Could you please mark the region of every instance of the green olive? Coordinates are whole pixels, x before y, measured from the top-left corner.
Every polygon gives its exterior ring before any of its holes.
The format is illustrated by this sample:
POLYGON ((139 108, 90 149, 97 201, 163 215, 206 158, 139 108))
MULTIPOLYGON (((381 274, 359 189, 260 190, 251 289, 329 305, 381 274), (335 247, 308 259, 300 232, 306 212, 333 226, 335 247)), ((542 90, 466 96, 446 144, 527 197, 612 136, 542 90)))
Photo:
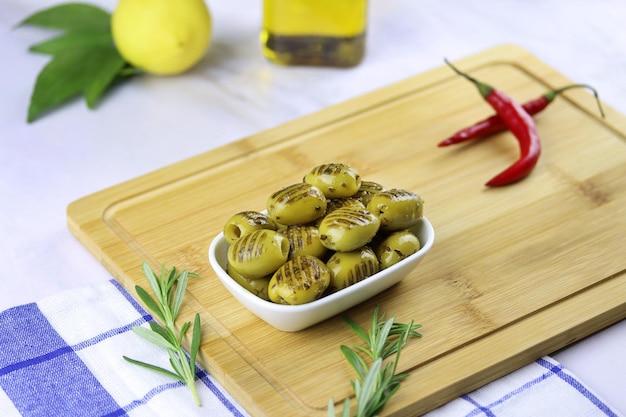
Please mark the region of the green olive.
POLYGON ((366 209, 362 202, 355 198, 350 197, 348 198, 327 199, 327 208, 325 214, 321 217, 316 220, 313 224, 319 228, 319 226, 326 215, 339 208, 345 207, 349 207, 361 209, 366 209))
POLYGON ((373 196, 366 208, 380 219, 380 226, 381 230, 390 231, 406 229, 416 224, 423 215, 423 206, 424 202, 421 197, 416 194, 409 191, 398 189, 390 189, 392 190, 383 191, 373 196))
POLYGON ((346 207, 352 207, 356 208, 365 209, 365 206, 359 199, 350 197, 348 198, 336 198, 327 200, 327 206, 326 215, 333 211, 339 208, 346 207))
POLYGON ((325 213, 327 205, 326 198, 320 189, 310 184, 304 183, 298 183, 286 187, 273 193, 268 199, 267 204, 267 211, 270 218, 277 223, 284 225, 291 225, 311 223, 320 217, 325 213))
POLYGON ((421 246, 418 237, 408 230, 394 231, 378 242, 375 248, 375 252, 380 264, 381 268, 385 269, 417 252, 421 246))
POLYGON ((329 289, 332 291, 340 290, 365 279, 366 278, 373 275, 379 271, 379 262, 373 250, 366 246, 349 252, 336 252, 327 260, 327 265, 332 273, 329 289))
POLYGON ((359 189, 361 182, 361 178, 358 172, 349 165, 341 163, 329 163, 320 165, 314 168, 305 175, 303 181, 317 187, 329 198, 335 198, 348 197, 354 195, 359 189))
POLYGON ((293 305, 309 303, 322 297, 330 282, 331 277, 331 273, 328 267, 319 259, 312 256, 305 255, 293 258, 280 267, 274 274, 270 280, 268 290, 270 300, 276 303, 293 305))
POLYGON ((323 218, 319 227, 321 241, 324 246, 332 250, 339 251, 349 251, 357 249, 369 243, 376 234, 381 223, 377 217, 367 210, 350 207, 344 207, 335 210, 323 218))
POLYGON ((293 225, 280 232, 288 238, 290 245, 290 258, 302 255, 310 255, 319 258, 324 258, 328 250, 327 248, 322 245, 319 235, 319 230, 316 226, 310 225, 293 225))
POLYGON ((365 181, 365 180, 361 182, 361 185, 358 191, 354 197, 360 201, 367 207, 373 196, 384 190, 384 187, 380 184, 376 182, 370 181, 365 181))
POLYGON ((242 211, 232 216, 226 223, 223 229, 224 237, 227 243, 231 244, 242 236, 252 231, 263 229, 276 230, 276 225, 266 214, 254 211, 242 211))
POLYGON ((253 231, 243 236, 230 245, 228 249, 228 263, 244 277, 250 279, 257 279, 272 274, 283 264, 287 261, 289 253, 289 240, 279 232, 263 229, 253 231))
POLYGON ((230 265, 228 265, 227 272, 230 277, 236 282, 244 288, 253 294, 267 301, 269 301, 268 289, 269 285, 270 276, 266 276, 261 278, 256 279, 252 279, 246 278, 240 274, 237 270, 230 265))

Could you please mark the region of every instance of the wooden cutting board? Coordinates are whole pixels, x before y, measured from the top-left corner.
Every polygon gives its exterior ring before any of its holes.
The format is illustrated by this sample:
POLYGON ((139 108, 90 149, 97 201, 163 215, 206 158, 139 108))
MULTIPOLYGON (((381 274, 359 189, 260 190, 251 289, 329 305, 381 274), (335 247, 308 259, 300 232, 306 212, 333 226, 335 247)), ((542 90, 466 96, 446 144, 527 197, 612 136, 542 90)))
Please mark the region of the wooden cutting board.
MULTIPOLYGON (((339 315, 297 334, 278 331, 252 315, 223 288, 208 263, 207 248, 230 215, 245 209, 262 210, 271 191, 300 180, 311 167, 326 162, 345 162, 356 168, 364 178, 417 192, 426 200, 425 213, 436 229, 436 244, 420 265, 398 285, 344 313, 366 327, 376 304, 390 317, 422 324, 422 338, 411 340, 403 352, 399 371, 412 373, 382 414, 397 416, 418 415, 626 317, 626 118, 605 104, 606 119, 601 118, 591 93, 581 89, 567 91, 535 119, 543 142, 543 153, 534 172, 519 184, 491 190, 482 185, 518 158, 518 144, 510 132, 465 145, 439 149, 435 144, 457 130, 493 113, 472 85, 442 64, 439 68, 238 141, 80 199, 68 207, 69 229, 133 295, 135 284, 147 285, 139 265, 146 259, 157 270, 162 263, 199 272, 202 278, 191 281, 181 319, 190 320, 194 312, 200 312, 204 323, 200 361, 253 416, 326 416, 326 405, 331 396, 338 404, 351 394, 350 381, 355 375, 340 352, 339 345, 359 343, 339 315)), ((522 49, 507 44, 455 62, 459 67, 522 102, 573 82, 522 49)))

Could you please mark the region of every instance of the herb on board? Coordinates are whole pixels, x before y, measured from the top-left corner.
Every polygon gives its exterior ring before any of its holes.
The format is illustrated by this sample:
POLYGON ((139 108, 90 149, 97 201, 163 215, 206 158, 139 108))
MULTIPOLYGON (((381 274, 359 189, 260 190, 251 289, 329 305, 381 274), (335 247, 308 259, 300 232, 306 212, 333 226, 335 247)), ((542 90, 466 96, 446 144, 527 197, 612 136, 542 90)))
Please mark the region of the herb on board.
POLYGON ((31 46, 28 51, 49 55, 51 59, 39 73, 31 96, 27 118, 28 123, 33 122, 45 112, 71 99, 83 94, 88 108, 93 109, 101 97, 116 81, 120 81, 140 72, 122 58, 114 44, 111 31, 111 14, 103 9, 85 3, 68 3, 41 10, 23 20, 17 26, 33 26, 62 32, 55 37, 31 46))
MULTIPOLYGON (((357 405, 355 417, 372 417, 377 415, 400 387, 401 381, 407 377, 409 373, 396 374, 397 365, 400 357, 400 353, 410 337, 422 337, 416 330, 422 326, 411 322, 407 324, 395 322, 394 317, 384 321, 384 313, 379 314, 378 305, 373 312, 371 323, 371 328, 367 331, 348 318, 344 319, 351 329, 364 341, 366 346, 355 345, 351 348, 342 344, 341 350, 347 360, 357 373, 359 377, 351 381, 357 405), (385 362, 385 360, 394 355, 393 359, 385 362)), ((350 417, 350 399, 346 398, 344 402, 341 417, 350 417)), ((335 416, 334 403, 332 397, 328 403, 328 416, 335 416)))
POLYGON ((195 385, 195 363, 201 340, 201 329, 199 313, 196 313, 192 331, 192 338, 189 356, 186 355, 181 343, 192 323, 186 321, 178 331, 175 322, 181 306, 189 277, 199 276, 184 270, 178 274, 175 267, 167 271, 163 265, 159 278, 155 275, 146 262, 143 262, 143 269, 156 299, 140 286, 135 287, 137 294, 152 313, 165 324, 162 326, 153 321, 149 321, 150 329, 139 326, 134 326, 133 331, 148 341, 167 350, 173 371, 157 366, 123 356, 129 362, 147 368, 178 380, 189 386, 195 402, 199 407, 201 403, 195 385))

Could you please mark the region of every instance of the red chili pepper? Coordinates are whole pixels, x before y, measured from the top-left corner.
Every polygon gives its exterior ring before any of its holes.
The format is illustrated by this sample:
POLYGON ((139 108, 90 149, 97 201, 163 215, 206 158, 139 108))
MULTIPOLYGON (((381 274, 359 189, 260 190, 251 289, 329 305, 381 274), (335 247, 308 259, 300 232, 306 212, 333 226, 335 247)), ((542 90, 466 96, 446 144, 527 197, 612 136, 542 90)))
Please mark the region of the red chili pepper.
MULTIPOLYGON (((496 114, 459 131, 438 144, 439 148, 486 136, 503 131, 508 129, 506 125, 500 116, 496 114)), ((602 117, 604 117, 604 113, 599 100, 598 94, 593 87, 583 84, 574 84, 550 91, 535 99, 527 102, 522 105, 525 111, 531 115, 534 115, 542 111, 560 94, 564 91, 574 88, 587 88, 592 91, 596 99, 602 117)))
POLYGON ((520 158, 505 170, 486 183, 487 186, 504 186, 525 178, 532 170, 538 161, 541 151, 540 139, 533 118, 520 105, 503 92, 475 79, 458 69, 446 60, 444 61, 458 74, 464 77, 475 85, 481 95, 493 108, 517 139, 520 147, 520 158))

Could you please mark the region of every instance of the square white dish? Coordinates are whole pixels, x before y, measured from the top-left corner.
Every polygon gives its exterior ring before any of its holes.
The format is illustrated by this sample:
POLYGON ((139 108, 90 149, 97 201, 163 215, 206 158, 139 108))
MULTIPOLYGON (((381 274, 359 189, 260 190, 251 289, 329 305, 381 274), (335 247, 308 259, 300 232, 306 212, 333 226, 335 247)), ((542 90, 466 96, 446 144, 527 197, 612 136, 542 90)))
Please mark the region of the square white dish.
POLYGON ((254 314, 278 330, 289 332, 300 331, 346 310, 370 298, 397 283, 407 275, 416 267, 433 245, 435 234, 432 224, 423 216, 420 221, 410 229, 419 239, 421 247, 416 253, 397 263, 355 284, 310 303, 298 305, 289 305, 277 304, 258 297, 241 286, 226 273, 228 245, 221 232, 214 238, 209 247, 209 262, 222 283, 236 299, 254 314))

